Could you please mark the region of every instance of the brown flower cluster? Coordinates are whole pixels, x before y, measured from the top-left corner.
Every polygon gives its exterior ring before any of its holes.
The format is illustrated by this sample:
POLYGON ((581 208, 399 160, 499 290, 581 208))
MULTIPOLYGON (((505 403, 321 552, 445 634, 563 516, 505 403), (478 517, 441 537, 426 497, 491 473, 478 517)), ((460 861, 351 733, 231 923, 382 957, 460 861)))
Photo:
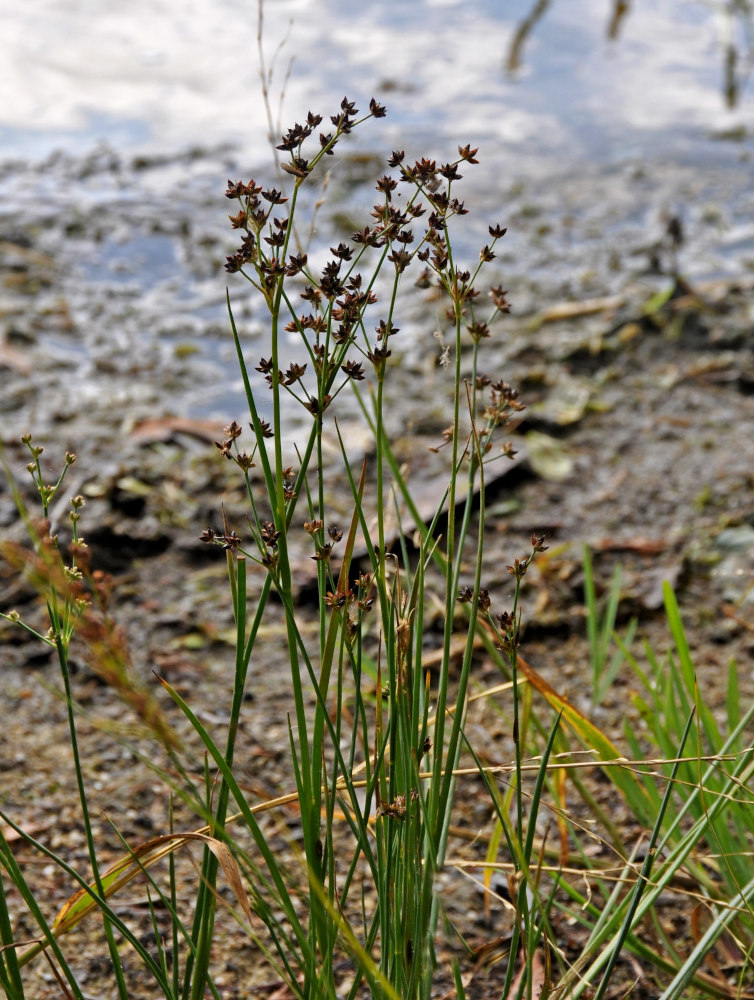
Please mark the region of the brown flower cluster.
POLYGON ((223 429, 225 439, 221 442, 215 442, 215 445, 226 459, 233 462, 246 473, 254 466, 253 455, 239 451, 235 443, 242 432, 242 428, 235 420, 228 426, 223 429))
MULTIPOLYGON (((507 611, 491 616, 492 599, 488 588, 480 588, 477 593, 467 584, 458 589, 457 601, 461 604, 471 604, 475 598, 479 609, 496 627, 498 649, 508 654, 515 650, 519 642, 519 617, 507 611)), ((512 565, 507 565, 507 572, 514 577, 518 585, 537 554, 547 550, 548 546, 544 544, 546 536, 535 533, 530 538, 531 550, 525 558, 515 558, 512 565)))
MULTIPOLYGON (((479 251, 479 262, 472 270, 454 265, 448 242, 448 222, 468 211, 452 190, 462 178, 461 167, 477 164, 477 150, 468 144, 458 147, 458 157, 445 163, 426 157, 407 162, 404 150, 394 150, 386 162, 391 171, 377 179, 375 187, 380 197, 371 210, 371 223, 329 249, 331 256, 317 273, 310 268, 306 252, 289 252, 292 229, 289 217, 275 215, 276 208, 288 201, 282 192, 255 183, 229 182, 226 196, 238 200, 240 212, 230 217, 232 227, 244 233, 240 247, 226 260, 229 272, 240 271, 262 291, 271 309, 286 278, 302 280, 300 296, 306 307, 298 311, 289 292, 284 295, 290 313, 284 330, 300 335, 308 358, 293 362, 286 371, 274 371, 271 359, 262 358, 257 368, 274 392, 281 386, 289 392, 319 421, 332 401, 348 382, 364 379, 364 362, 369 362, 379 382, 384 379, 392 351, 388 341, 399 332, 393 321, 393 303, 375 329, 376 343, 368 333, 367 310, 378 302, 372 288, 375 274, 365 280, 359 267, 372 249, 382 251, 377 270, 383 259, 394 268, 396 281, 417 258, 425 266, 416 283, 422 289, 436 285, 450 300, 447 317, 455 323, 461 317, 473 342, 488 339, 496 316, 511 310, 504 290, 498 285, 489 291, 493 309, 490 316, 476 317, 474 304, 481 294, 475 284, 481 267, 495 259, 494 245, 507 231, 499 225, 489 227, 490 241, 479 251), (397 200, 400 187, 411 189, 405 199, 397 200), (361 353, 361 359, 346 357, 351 349, 361 353), (308 370, 310 382, 305 387, 304 376, 308 370), (415 229, 421 219, 422 232, 415 229)), ((354 102, 344 97, 337 112, 328 119, 333 128, 314 137, 324 118, 310 111, 303 122, 298 122, 283 135, 277 148, 291 156, 284 168, 299 187, 324 156, 332 154, 338 140, 367 118, 382 118, 387 110, 372 98, 363 118, 354 102)), ((516 409, 513 400, 504 402, 507 412, 516 409)), ((490 407, 502 406, 500 398, 491 400, 490 407)), ((228 442, 220 450, 230 458, 228 442)))

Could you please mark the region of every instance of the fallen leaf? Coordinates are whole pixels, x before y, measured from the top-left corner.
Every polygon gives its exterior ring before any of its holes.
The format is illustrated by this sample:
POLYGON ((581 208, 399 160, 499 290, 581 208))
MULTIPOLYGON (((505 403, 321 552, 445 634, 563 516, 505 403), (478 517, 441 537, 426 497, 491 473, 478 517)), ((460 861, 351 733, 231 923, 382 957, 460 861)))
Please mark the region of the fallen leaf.
POLYGON ((157 442, 165 442, 173 439, 176 435, 183 434, 197 438, 211 443, 222 439, 224 435, 222 424, 216 421, 202 420, 195 420, 187 418, 167 416, 156 418, 148 418, 135 424, 130 433, 130 437, 139 444, 147 444, 157 442))
POLYGON ((560 481, 566 479, 573 471, 574 465, 573 460, 566 452, 559 440, 547 434, 531 430, 525 436, 529 463, 532 469, 540 478, 551 481, 560 481))
POLYGON ((642 555, 654 555, 664 552, 668 546, 667 540, 662 538, 653 539, 642 536, 637 536, 633 538, 625 539, 604 538, 594 543, 592 547, 596 550, 607 552, 613 551, 617 552, 624 551, 635 552, 642 555))
POLYGON ((537 326, 550 322, 573 319, 596 314, 600 312, 618 309, 625 303, 625 297, 621 295, 601 297, 577 301, 559 303, 544 310, 537 315, 535 319, 537 326))
POLYGON ((4 824, 0 824, 0 835, 11 848, 15 845, 25 842, 26 837, 35 837, 39 833, 49 829, 50 824, 36 823, 23 828, 23 832, 20 832, 4 824))
POLYGON ((31 361, 23 352, 3 341, 0 341, 0 367, 10 368, 23 375, 31 375, 33 368, 31 361))

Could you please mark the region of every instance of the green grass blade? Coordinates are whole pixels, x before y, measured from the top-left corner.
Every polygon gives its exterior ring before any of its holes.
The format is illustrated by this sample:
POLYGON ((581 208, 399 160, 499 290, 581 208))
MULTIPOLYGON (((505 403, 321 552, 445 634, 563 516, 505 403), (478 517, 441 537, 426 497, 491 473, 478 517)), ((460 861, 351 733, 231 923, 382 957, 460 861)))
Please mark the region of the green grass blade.
MULTIPOLYGON (((680 761, 676 760, 673 766, 646 852, 645 858, 630 898, 622 925, 615 941, 611 946, 609 959, 599 986, 594 996, 594 1000, 602 1000, 608 988, 610 980, 626 940, 634 927, 636 915, 641 899, 647 887, 654 862, 656 847, 661 834, 665 814, 670 804, 673 791, 673 784, 680 766, 680 761)), ((679 759, 683 755, 686 743, 693 722, 694 712, 689 715, 677 754, 679 759)))

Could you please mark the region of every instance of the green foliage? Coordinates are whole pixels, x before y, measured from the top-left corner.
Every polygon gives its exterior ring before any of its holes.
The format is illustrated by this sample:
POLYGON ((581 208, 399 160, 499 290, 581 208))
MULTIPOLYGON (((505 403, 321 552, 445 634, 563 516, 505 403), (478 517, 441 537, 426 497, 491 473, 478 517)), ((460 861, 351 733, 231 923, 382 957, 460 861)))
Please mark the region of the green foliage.
MULTIPOLYGON (((472 550, 475 577, 462 587, 462 568, 469 543, 472 508, 497 431, 520 406, 511 387, 485 379, 477 370, 479 344, 506 306, 503 290, 494 287, 488 316, 479 316, 477 281, 504 229, 494 225, 476 264, 466 269, 456 263, 452 229, 466 210, 454 194, 461 163, 474 164, 476 151, 464 146, 450 164, 420 159, 410 166, 397 151, 388 159, 397 176, 380 178, 372 224, 332 250, 330 262, 315 272, 301 247, 291 253, 300 188, 337 143, 365 120, 346 99, 314 155, 304 156, 305 144, 322 120, 314 114, 285 134, 280 147, 291 154, 287 170, 295 179, 284 219, 272 215, 287 199, 252 182, 228 185, 241 210, 230 221, 244 233, 240 248, 228 260, 228 270, 242 273, 270 313, 270 353, 256 364, 272 395, 271 429, 260 419, 262 408, 229 301, 230 318, 254 433, 251 451, 240 451, 240 426, 230 425, 222 450, 239 468, 247 483, 254 547, 243 547, 232 533, 207 533, 207 540, 228 548, 236 561, 234 596, 244 677, 253 646, 243 626, 246 559, 264 566, 285 613, 295 725, 291 727, 292 766, 300 805, 308 889, 308 927, 297 934, 294 956, 303 980, 302 996, 335 996, 333 971, 338 950, 350 954, 358 969, 351 992, 365 979, 374 996, 422 997, 431 995, 442 906, 436 883, 445 861, 477 627, 491 604, 480 579, 484 534, 480 529, 472 550), (409 503, 409 530, 398 519, 395 540, 387 537, 390 511, 387 474, 397 495, 410 498, 411 486, 393 458, 385 425, 400 288, 406 271, 417 259, 424 267, 421 284, 434 284, 446 300, 454 358, 447 385, 452 424, 448 435, 447 483, 428 526, 409 503), (317 568, 319 648, 310 650, 294 595, 290 537, 303 530, 309 535, 317 568), (351 388, 375 438, 374 476, 368 480, 337 426, 337 400, 344 388, 351 388), (345 531, 331 522, 326 499, 331 490, 323 457, 334 432, 354 505, 337 574, 333 564, 345 531), (423 666, 427 576, 432 565, 439 567, 445 628, 436 680, 423 666), (465 643, 452 712, 449 705, 451 653, 459 591, 463 594, 465 643), (307 413, 310 428, 293 451, 284 421, 283 396, 293 397, 307 413), (350 847, 335 838, 335 811, 343 812, 352 837, 350 847), (299 336, 299 360, 283 359, 285 331, 299 336), (377 677, 378 697, 373 704, 364 685, 365 674, 377 677), (465 337, 471 345, 470 377, 466 383, 462 347, 465 337), (352 569, 357 538, 369 569, 352 569), (370 397, 359 391, 367 367, 373 373, 370 397), (306 522, 301 530, 293 514, 304 497, 306 522), (265 497, 250 475, 253 462, 260 467, 265 497), (365 892, 375 896, 373 915, 364 910, 365 892), (400 183, 407 190, 400 209, 393 192, 400 183), (426 216, 424 234, 417 238, 411 226, 426 216), (364 776, 364 790, 354 785, 354 769, 364 776), (365 864, 371 889, 356 874, 365 864), (442 536, 436 529, 444 512, 448 520, 442 536), (410 534, 416 529, 419 539, 415 558, 410 534), (362 912, 358 929, 351 914, 362 912)), ((216 747, 207 745, 240 809, 244 809, 216 747)), ((524 575, 529 558, 516 562, 516 582, 524 575)), ((384 110, 372 100, 368 117, 382 117, 384 110)), ((276 879, 276 859, 264 857, 268 872, 276 879)))
MULTIPOLYGON (((599 705, 612 685, 624 659, 622 647, 616 647, 609 658, 620 600, 622 581, 622 571, 620 566, 616 566, 609 588, 602 617, 599 609, 591 555, 587 546, 583 548, 584 587, 586 611, 587 633, 590 645, 592 668, 592 702, 594 706, 599 705)), ((623 646, 630 647, 637 625, 635 619, 630 625, 623 639, 623 646)))

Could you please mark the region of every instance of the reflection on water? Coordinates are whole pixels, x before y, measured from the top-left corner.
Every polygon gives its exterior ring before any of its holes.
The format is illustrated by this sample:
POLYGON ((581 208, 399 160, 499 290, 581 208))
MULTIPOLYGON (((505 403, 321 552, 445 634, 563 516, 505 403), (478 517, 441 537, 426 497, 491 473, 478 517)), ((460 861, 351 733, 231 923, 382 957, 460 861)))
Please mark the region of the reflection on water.
MULTIPOLYGON (((271 89, 274 98, 285 87, 286 118, 298 116, 310 106, 324 111, 347 93, 362 100, 374 93, 389 105, 394 140, 424 146, 434 138, 462 139, 496 150, 513 169, 541 171, 546 158, 608 161, 628 151, 648 155, 747 124, 754 110, 751 88, 743 87, 752 59, 752 14, 749 0, 663 0, 663 4, 638 4, 623 0, 377 0, 267 0, 265 39, 270 54, 285 37, 271 89), (729 110, 721 99, 721 60, 725 66, 729 110)), ((264 148, 267 122, 259 86, 254 3, 241 9, 231 0, 193 0, 180 5, 135 1, 107 6, 95 0, 37 0, 8 7, 0 40, 0 63, 4 68, 4 99, 0 107, 0 146, 6 155, 37 156, 57 147, 84 150, 103 138, 119 148, 153 147, 164 151, 201 143, 236 142, 257 162, 264 148)))
MULTIPOLYGON (((748 81, 754 61, 754 9, 748 0, 719 0, 714 6, 717 17, 717 30, 722 67, 722 88, 728 108, 735 108, 748 81)), ((533 0, 533 5, 528 13, 519 23, 513 35, 506 60, 506 68, 509 73, 515 75, 524 61, 524 51, 530 36, 534 34, 537 26, 551 7, 554 0, 533 0)), ((611 41, 617 41, 631 9, 631 0, 612 0, 612 10, 606 22, 606 37, 611 41)))
POLYGON ((723 12, 725 82, 725 92, 729 108, 735 107, 738 102, 742 89, 748 81, 754 62, 754 10, 748 0, 726 0, 723 12))

